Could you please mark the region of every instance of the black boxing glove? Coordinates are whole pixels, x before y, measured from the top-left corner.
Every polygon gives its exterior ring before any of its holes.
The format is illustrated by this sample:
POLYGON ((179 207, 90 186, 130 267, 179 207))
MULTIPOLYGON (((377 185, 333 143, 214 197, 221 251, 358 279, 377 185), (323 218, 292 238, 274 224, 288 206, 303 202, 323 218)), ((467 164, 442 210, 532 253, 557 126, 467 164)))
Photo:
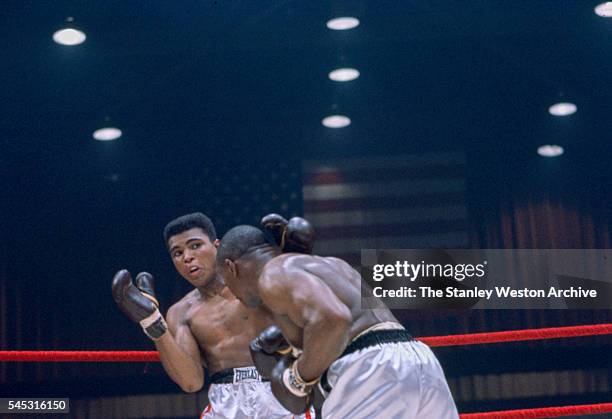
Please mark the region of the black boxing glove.
POLYGON ((269 232, 274 238, 277 244, 283 252, 287 253, 291 252, 300 253, 311 254, 315 236, 314 229, 310 223, 305 219, 301 217, 294 217, 287 221, 285 218, 278 214, 271 213, 263 217, 260 223, 262 229, 269 232))
POLYGON ((284 338, 280 329, 277 326, 273 325, 265 329, 261 334, 251 341, 250 346, 251 356, 258 371, 261 377, 265 379, 270 379, 272 371, 280 359, 285 355, 292 353, 292 347, 284 338))
POLYGON ((125 270, 121 270, 115 274, 112 283, 112 291, 113 297, 122 312, 133 321, 140 324, 146 335, 154 341, 160 339, 167 331, 167 325, 165 320, 158 309, 159 305, 154 292, 154 280, 151 274, 144 272, 139 273, 136 278, 135 285, 132 281, 129 271, 125 270))
POLYGON ((306 382, 298 375, 296 362, 294 358, 290 356, 286 356, 281 358, 272 371, 272 375, 270 380, 272 392, 279 402, 289 411, 295 414, 301 414, 311 407, 312 400, 312 391, 318 380, 311 382, 306 382))
POLYGON ((288 222, 285 218, 280 215, 275 213, 271 213, 263 217, 260 222, 260 225, 263 230, 269 232, 273 237, 277 245, 281 248, 284 241, 284 237, 286 229, 288 222))

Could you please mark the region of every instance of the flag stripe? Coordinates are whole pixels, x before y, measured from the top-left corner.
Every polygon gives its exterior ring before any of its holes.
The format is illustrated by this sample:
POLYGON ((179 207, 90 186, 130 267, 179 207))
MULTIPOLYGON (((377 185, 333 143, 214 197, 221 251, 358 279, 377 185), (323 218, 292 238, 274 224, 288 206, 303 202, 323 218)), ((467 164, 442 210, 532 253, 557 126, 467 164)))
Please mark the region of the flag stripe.
POLYGON ((321 212, 309 214, 308 220, 319 229, 336 226, 370 225, 394 223, 425 221, 450 220, 462 220, 467 219, 467 212, 465 206, 457 204, 455 205, 440 206, 391 209, 383 209, 321 212))
POLYGON ((346 238, 354 238, 378 236, 385 236, 387 237, 445 233, 446 232, 458 232, 466 230, 466 223, 462 221, 450 220, 442 220, 434 223, 428 223, 418 222, 403 224, 384 224, 364 226, 365 225, 339 226, 328 227, 317 231, 317 237, 319 240, 339 237, 346 238))
POLYGON ((430 248, 464 248, 467 244, 467 236, 465 232, 451 232, 451 233, 419 235, 398 237, 381 236, 368 238, 351 238, 347 239, 343 238, 333 239, 317 240, 314 248, 316 253, 320 254, 335 255, 347 253, 359 252, 363 249, 374 249, 387 248, 391 249, 430 248))
POLYGON ((307 161, 303 166, 303 173, 320 173, 332 171, 344 171, 349 172, 354 170, 375 169, 387 169, 416 167, 427 168, 433 165, 444 164, 465 164, 465 157, 460 153, 430 153, 428 154, 400 155, 341 159, 313 161, 307 161))
POLYGON ((339 184, 317 185, 304 186, 303 191, 303 196, 305 201, 335 199, 340 197, 344 199, 357 198, 397 196, 439 193, 451 193, 465 190, 465 179, 457 179, 435 178, 436 179, 414 180, 406 180, 391 182, 375 182, 355 184, 339 184))
POLYGON ((304 207, 305 214, 324 212, 349 210, 372 209, 379 209, 390 208, 399 209, 418 205, 423 207, 430 206, 436 207, 443 203, 454 203, 452 204, 464 203, 465 193, 462 191, 448 193, 428 194, 380 197, 373 199, 360 198, 317 200, 304 200, 304 207))
POLYGON ((345 184, 365 182, 374 179, 381 181, 391 181, 403 178, 409 179, 440 178, 464 178, 465 165, 461 164, 454 164, 450 166, 442 165, 431 167, 424 172, 421 167, 388 169, 388 168, 369 169, 347 172, 334 171, 314 172, 304 174, 304 185, 310 185, 345 184))

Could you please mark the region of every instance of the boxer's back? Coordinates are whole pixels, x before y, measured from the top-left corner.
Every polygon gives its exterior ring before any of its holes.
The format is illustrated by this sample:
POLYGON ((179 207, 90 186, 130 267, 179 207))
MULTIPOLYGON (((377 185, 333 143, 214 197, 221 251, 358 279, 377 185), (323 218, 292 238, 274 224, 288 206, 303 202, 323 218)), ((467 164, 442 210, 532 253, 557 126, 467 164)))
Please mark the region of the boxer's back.
POLYGON ((294 254, 283 254, 275 258, 266 264, 264 270, 271 269, 282 273, 285 277, 290 278, 296 271, 305 271, 312 275, 325 284, 341 302, 349 308, 352 318, 352 322, 349 335, 350 340, 372 325, 384 322, 398 322, 390 311, 381 302, 379 310, 362 309, 361 298, 362 279, 360 274, 343 260, 336 258, 294 254))

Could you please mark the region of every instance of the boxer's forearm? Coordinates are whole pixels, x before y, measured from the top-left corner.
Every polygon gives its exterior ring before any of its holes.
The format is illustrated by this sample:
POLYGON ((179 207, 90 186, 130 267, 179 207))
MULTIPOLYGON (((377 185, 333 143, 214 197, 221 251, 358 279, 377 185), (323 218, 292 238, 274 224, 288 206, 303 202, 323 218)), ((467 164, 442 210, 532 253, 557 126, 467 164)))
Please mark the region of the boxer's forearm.
POLYGON ((180 386, 182 390, 189 393, 198 391, 203 387, 204 381, 204 372, 201 363, 197 362, 183 350, 176 342, 172 334, 168 332, 155 342, 156 347, 159 353, 162 364, 165 370, 172 380, 180 386))
POLYGON ((303 340, 303 351, 297 362, 299 375, 306 381, 312 381, 321 375, 341 354, 348 343, 350 324, 351 319, 343 313, 327 313, 326 315, 320 316, 316 316, 305 324, 303 340))

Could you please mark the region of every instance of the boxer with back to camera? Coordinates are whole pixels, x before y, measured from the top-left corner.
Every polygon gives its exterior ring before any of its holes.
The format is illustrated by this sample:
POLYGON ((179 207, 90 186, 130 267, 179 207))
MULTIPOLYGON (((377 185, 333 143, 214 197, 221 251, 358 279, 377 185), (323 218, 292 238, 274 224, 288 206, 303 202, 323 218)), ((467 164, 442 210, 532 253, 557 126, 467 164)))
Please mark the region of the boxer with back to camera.
POLYGON ((341 259, 294 253, 281 254, 279 247, 268 239, 259 228, 240 225, 228 231, 223 238, 217 254, 217 269, 235 296, 252 309, 264 307, 272 313, 275 325, 265 330, 251 344, 254 362, 263 377, 270 377, 274 394, 287 409, 295 413, 304 412, 312 403, 322 411, 322 417, 338 419, 385 418, 457 419, 458 414, 441 366, 432 351, 424 344, 413 339, 382 302, 374 309, 361 307, 361 288, 366 285, 358 272, 341 259), (287 348, 299 348, 288 353, 287 348))

